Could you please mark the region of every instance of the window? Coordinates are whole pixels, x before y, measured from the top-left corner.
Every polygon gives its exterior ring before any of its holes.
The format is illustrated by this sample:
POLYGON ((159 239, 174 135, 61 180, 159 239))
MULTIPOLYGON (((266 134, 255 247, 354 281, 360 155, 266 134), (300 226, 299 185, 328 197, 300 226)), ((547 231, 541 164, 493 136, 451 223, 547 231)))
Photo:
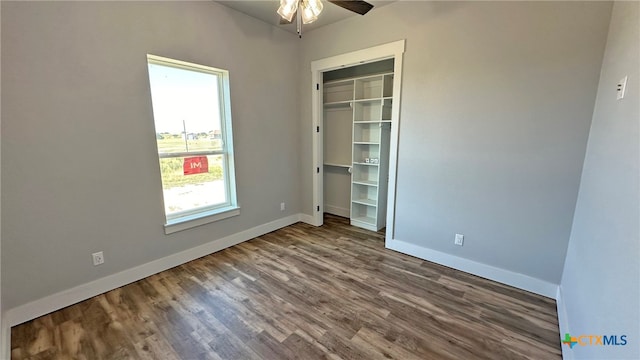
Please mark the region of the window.
POLYGON ((240 214, 236 196, 229 91, 229 71, 151 55, 147 55, 148 67, 159 161, 160 165, 166 223, 165 228, 166 234, 240 214))

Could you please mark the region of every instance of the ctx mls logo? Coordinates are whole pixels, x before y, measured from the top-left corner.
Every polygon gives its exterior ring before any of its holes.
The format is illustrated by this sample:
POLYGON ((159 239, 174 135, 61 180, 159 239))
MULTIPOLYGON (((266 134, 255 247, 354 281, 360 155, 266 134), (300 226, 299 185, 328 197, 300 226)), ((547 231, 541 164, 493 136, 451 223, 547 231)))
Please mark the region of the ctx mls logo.
POLYGON ((583 346, 623 346, 627 344, 627 335, 582 335, 574 337, 567 333, 566 333, 562 343, 570 347, 571 350, 576 344, 583 346))

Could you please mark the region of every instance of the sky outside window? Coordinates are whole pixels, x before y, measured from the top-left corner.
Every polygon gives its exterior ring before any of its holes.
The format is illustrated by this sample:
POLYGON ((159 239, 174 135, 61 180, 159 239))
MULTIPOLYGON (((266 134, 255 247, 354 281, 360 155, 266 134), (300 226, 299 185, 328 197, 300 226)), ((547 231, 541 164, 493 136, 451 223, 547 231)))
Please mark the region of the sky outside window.
POLYGON ((149 73, 153 102, 153 109, 156 129, 156 133, 182 134, 186 125, 186 133, 209 133, 221 129, 219 102, 218 77, 217 75, 154 64, 149 64, 149 73))

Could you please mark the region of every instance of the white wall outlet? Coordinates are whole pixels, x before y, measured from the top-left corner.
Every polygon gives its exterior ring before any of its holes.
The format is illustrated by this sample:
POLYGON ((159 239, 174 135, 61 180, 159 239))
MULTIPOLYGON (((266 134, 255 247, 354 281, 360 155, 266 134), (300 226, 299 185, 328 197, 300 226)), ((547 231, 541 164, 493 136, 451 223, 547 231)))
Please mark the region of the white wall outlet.
POLYGON ((283 211, 285 210, 286 206, 285 207, 285 202, 282 202, 280 205, 280 210, 283 211))
POLYGON ((95 266, 100 265, 104 263, 104 256, 102 251, 100 251, 92 254, 93 264, 95 266))
POLYGON ((628 81, 628 76, 625 76, 624 78, 619 81, 616 88, 617 94, 617 100, 620 100, 624 98, 626 89, 627 79, 628 81))
POLYGON ((454 244, 459 246, 463 246, 464 236, 465 235, 459 234, 455 234, 454 244))

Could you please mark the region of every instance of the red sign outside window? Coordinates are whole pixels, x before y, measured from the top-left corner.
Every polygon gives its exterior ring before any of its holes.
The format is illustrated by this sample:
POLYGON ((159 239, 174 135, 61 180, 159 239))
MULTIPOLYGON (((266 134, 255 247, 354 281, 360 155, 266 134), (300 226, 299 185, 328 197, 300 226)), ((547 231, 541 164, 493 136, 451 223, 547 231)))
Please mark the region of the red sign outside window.
POLYGON ((183 171, 184 169, 184 175, 190 175, 202 173, 208 173, 208 160, 206 156, 199 156, 197 157, 192 157, 184 158, 183 171))

